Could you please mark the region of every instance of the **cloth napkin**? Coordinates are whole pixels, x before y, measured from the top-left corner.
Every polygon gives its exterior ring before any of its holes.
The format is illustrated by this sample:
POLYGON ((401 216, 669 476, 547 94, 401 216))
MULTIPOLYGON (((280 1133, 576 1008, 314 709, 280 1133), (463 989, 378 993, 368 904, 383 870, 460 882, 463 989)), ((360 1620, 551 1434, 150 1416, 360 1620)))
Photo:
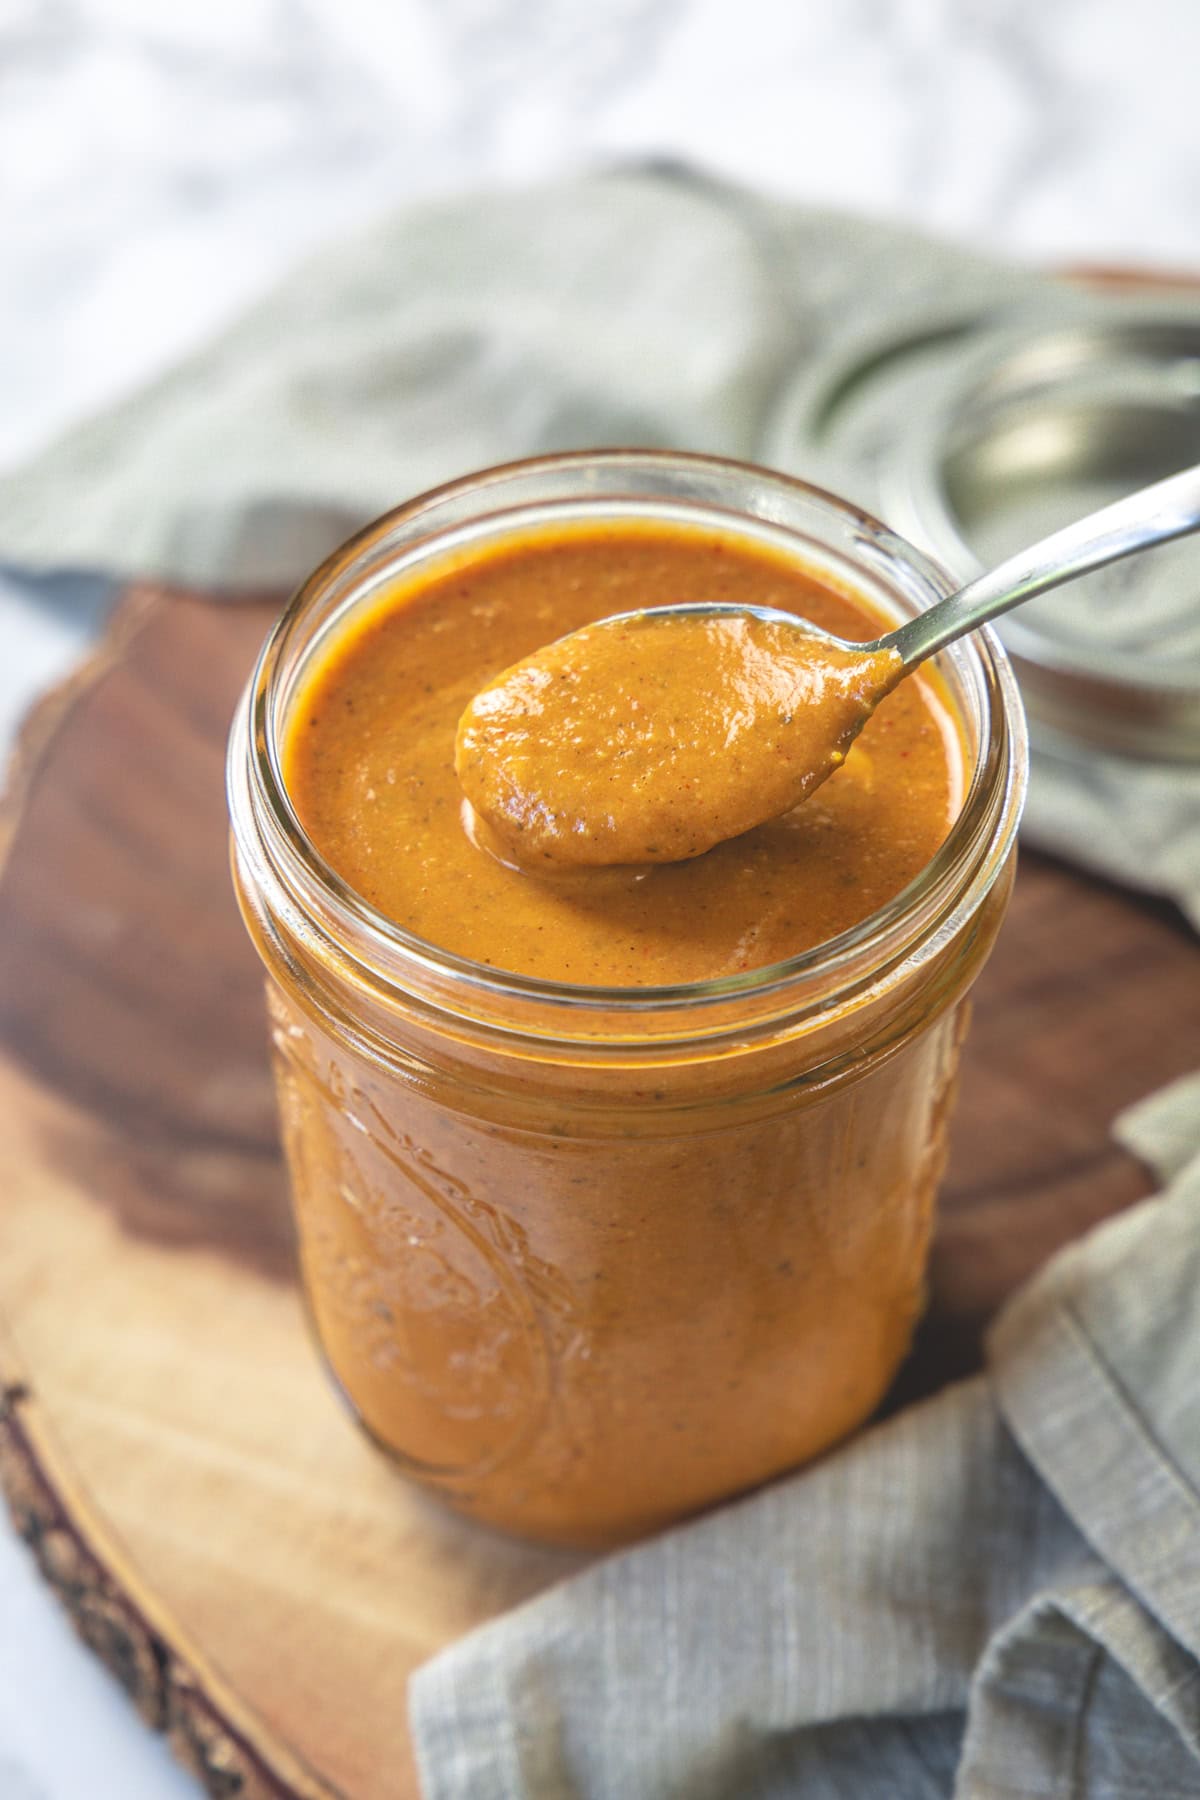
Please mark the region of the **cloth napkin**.
POLYGON ((778 395, 798 367, 815 357, 852 310, 879 312, 949 290, 991 303, 1036 291, 1038 277, 888 225, 785 205, 683 168, 626 170, 541 188, 444 200, 400 212, 311 259, 231 329, 169 374, 64 436, 0 484, 0 560, 35 569, 68 567, 210 587, 290 587, 355 528, 424 488, 481 467, 540 452, 607 445, 671 447, 753 458, 778 395))
MULTIPOLYGON (((65 435, 0 483, 0 563, 32 571, 74 569, 220 588, 290 587, 350 531, 405 498, 454 475, 526 454, 607 444, 668 446, 747 458, 781 456, 793 472, 873 505, 872 476, 862 461, 801 440, 784 451, 775 428, 781 399, 795 378, 835 353, 837 345, 925 307, 991 312, 1031 306, 1052 285, 1042 276, 885 223, 789 205, 680 167, 653 167, 603 174, 537 190, 470 196, 406 210, 316 257, 212 344, 162 379, 65 435)), ((1097 754, 1085 762, 1036 753, 1025 837, 1128 885, 1171 896, 1200 924, 1200 769, 1149 765, 1097 754)))
POLYGON ((1117 1137, 1169 1182, 1164 1191, 1060 1254, 1008 1304, 989 1336, 987 1373, 898 1416, 805 1473, 596 1566, 461 1641, 415 1674, 409 1704, 426 1800, 795 1800, 1151 1800, 1200 1796, 1200 1077, 1191 1077, 1121 1117, 1117 1137))

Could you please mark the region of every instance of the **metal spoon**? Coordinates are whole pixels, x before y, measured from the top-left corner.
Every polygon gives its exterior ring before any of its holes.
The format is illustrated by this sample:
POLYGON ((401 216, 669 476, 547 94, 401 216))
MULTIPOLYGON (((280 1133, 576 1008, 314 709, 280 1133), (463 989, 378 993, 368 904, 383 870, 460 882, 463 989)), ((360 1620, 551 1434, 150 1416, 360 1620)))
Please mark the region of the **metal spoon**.
POLYGON ((776 609, 718 602, 650 608, 614 616, 603 622, 702 615, 746 615, 795 627, 807 637, 823 639, 847 650, 897 652, 905 674, 949 644, 1021 604, 1090 571, 1200 529, 1200 465, 1153 484, 1096 511, 1015 554, 895 630, 865 644, 852 644, 793 615, 776 609))
POLYGON ((867 643, 851 643, 783 610, 738 603, 686 603, 615 614, 554 642, 496 678, 468 706, 459 727, 455 764, 465 795, 505 849, 526 866, 648 863, 685 860, 795 808, 841 766, 867 718, 897 683, 933 653, 1023 602, 1100 566, 1200 528, 1200 466, 1138 491, 1039 541, 899 627, 867 643))

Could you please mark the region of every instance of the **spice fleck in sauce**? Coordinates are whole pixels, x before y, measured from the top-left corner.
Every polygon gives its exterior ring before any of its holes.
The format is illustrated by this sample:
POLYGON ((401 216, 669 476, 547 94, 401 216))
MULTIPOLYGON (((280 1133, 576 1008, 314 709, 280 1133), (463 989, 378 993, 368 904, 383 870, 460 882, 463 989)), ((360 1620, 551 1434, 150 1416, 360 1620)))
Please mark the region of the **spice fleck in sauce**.
MULTIPOLYGON (((302 824, 337 873, 390 920, 443 949, 504 969, 564 982, 613 986, 689 983, 774 962, 813 948, 875 912, 910 882, 940 846, 961 802, 963 777, 959 734, 931 677, 911 676, 879 703, 833 775, 802 806, 749 831, 726 777, 749 757, 780 790, 797 783, 791 719, 806 699, 805 680, 780 673, 777 625, 727 648, 756 670, 758 711, 730 690, 723 710, 699 687, 698 658, 673 652, 657 661, 648 705, 667 733, 635 769, 639 805, 631 814, 586 792, 595 748, 622 723, 602 704, 579 717, 578 757, 561 772, 566 829, 495 800, 496 748, 481 731, 459 751, 464 784, 500 830, 480 829, 455 776, 455 731, 464 709, 496 677, 554 640, 614 613, 673 602, 740 602, 792 611, 824 630, 859 641, 876 637, 883 622, 860 601, 750 538, 638 521, 532 533, 396 588, 333 640, 299 696, 286 746, 284 778, 302 824), (553 863, 637 864, 559 874, 553 863), (709 810, 686 804, 689 783, 711 799, 709 810)), ((886 673, 850 658, 844 680, 825 690, 819 705, 846 715, 849 738, 886 673)), ((524 748, 536 761, 538 741, 523 720, 524 748)), ((682 621, 660 630, 673 643, 682 621)))

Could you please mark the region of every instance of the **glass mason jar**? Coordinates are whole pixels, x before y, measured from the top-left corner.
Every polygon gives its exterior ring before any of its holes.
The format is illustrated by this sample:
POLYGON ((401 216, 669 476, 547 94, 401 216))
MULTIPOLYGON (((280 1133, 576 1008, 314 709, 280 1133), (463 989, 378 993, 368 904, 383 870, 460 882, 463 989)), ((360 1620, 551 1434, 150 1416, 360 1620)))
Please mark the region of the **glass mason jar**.
POLYGON ((984 631, 936 659, 967 744, 969 786, 960 815, 934 859, 896 900, 835 940, 781 964, 676 988, 597 989, 522 977, 453 956, 398 929, 347 887, 306 839, 281 780, 281 742, 308 660, 389 582, 542 523, 646 516, 714 526, 774 545, 858 590, 885 618, 900 621, 950 590, 944 574, 882 525, 823 492, 752 466, 677 454, 608 452, 545 458, 482 473, 420 497, 374 523, 327 560, 301 588, 268 640, 233 726, 229 764, 235 879, 246 922, 265 965, 277 1084, 305 1290, 324 1358, 359 1420, 409 1475, 476 1519, 543 1539, 592 1545, 636 1535, 776 1475, 825 1449, 871 1414, 905 1353, 919 1309, 968 990, 992 944, 1008 899, 1027 761, 1020 703, 1002 651, 984 631))

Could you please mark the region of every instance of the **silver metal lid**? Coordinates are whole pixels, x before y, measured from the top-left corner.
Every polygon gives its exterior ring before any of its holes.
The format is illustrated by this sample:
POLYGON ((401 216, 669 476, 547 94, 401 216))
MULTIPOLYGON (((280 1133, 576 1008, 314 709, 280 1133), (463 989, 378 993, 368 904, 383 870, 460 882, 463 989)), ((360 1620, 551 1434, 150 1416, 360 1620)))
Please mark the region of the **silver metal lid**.
MULTIPOLYGON (((1011 552, 1121 495, 1200 460, 1200 301, 1100 297, 1067 291, 1004 313, 943 313, 897 323, 890 341, 845 343, 799 380, 780 412, 771 451, 805 473, 819 457, 822 475, 863 503, 965 581, 1011 552)), ((1067 585, 1005 617, 997 627, 1016 665, 1035 739, 1062 748, 1089 746, 1159 760, 1200 761, 1200 537, 1157 549, 1067 585)))
MULTIPOLYGON (((1097 316, 979 334, 970 362, 957 370, 930 411, 911 420, 881 476, 881 506, 890 523, 937 556, 964 580, 1008 554, 1112 499, 1200 461, 1200 307, 1109 301, 1097 316)), ((1200 542, 1191 538, 1113 565, 1031 602, 1000 622, 999 631, 1016 664, 1033 729, 1122 753, 1164 760, 1200 760, 1200 542)))

